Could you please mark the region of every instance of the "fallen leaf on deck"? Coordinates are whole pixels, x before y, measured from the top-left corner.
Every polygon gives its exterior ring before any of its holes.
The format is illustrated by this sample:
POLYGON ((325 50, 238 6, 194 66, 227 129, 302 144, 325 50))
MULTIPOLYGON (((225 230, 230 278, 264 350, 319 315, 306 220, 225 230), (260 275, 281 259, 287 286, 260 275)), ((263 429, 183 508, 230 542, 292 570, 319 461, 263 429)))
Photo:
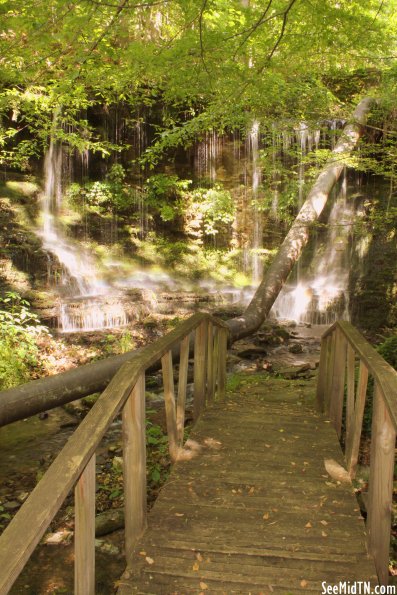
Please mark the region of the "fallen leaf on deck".
POLYGON ((328 522, 324 520, 321 520, 320 523, 325 526, 328 525, 328 522))
POLYGON ((192 569, 197 572, 199 569, 199 563, 197 562, 196 561, 193 565, 192 569))
POLYGON ((326 532, 322 531, 322 533, 321 533, 323 537, 327 537, 328 535, 326 532))
POLYGON ((265 520, 269 519, 269 513, 265 513, 263 516, 264 521, 265 520))
POLYGON ((154 560, 150 557, 148 556, 147 555, 145 559, 148 564, 152 565, 154 562, 154 560))
POLYGON ((183 517, 184 515, 184 513, 175 513, 175 516, 179 517, 183 517))
POLYGON ((324 459, 324 465, 326 470, 329 475, 335 480, 346 483, 351 483, 351 479, 349 474, 347 470, 334 460, 332 459, 324 459))
POLYGON ((312 528, 312 525, 309 521, 305 526, 305 528, 312 528))
POLYGON ((206 590, 208 589, 208 585, 206 583, 202 582, 200 582, 200 587, 202 590, 206 590))
POLYGON ((307 587, 308 583, 306 580, 302 580, 300 583, 300 586, 303 588, 307 587))
POLYGON ((203 560, 203 558, 201 554, 201 553, 198 552, 196 555, 196 559, 200 562, 204 561, 203 560))

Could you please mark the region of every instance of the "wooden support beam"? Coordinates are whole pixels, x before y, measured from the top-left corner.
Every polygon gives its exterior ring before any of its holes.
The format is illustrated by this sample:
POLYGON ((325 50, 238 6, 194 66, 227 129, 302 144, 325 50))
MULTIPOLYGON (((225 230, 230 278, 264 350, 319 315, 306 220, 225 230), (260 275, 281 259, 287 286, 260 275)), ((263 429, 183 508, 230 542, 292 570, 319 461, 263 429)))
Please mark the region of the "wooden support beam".
POLYGON ((96 476, 95 453, 94 453, 81 475, 75 487, 75 539, 74 543, 75 553, 75 570, 74 591, 76 595, 95 595, 95 484, 96 476))
POLYGON ((364 363, 361 360, 360 364, 356 398, 355 400, 353 418, 350 425, 349 430, 346 435, 346 447, 345 456, 347 464, 347 468, 351 477, 354 478, 358 459, 363 420, 365 405, 368 380, 368 370, 364 363))
POLYGON ((178 447, 176 413, 175 394, 173 372, 172 352, 168 351, 161 359, 163 378, 164 394, 166 417, 167 430, 170 456, 173 461, 177 461, 178 451, 178 447))
POLYGON ((316 395, 316 400, 317 408, 320 412, 324 412, 325 404, 325 395, 327 387, 326 380, 327 382, 327 368, 328 360, 327 356, 328 352, 328 344, 331 340, 331 337, 328 336, 323 338, 322 337, 320 355, 320 359, 317 382, 316 395))
POLYGON ((383 394, 377 384, 375 384, 371 438, 369 495, 367 527, 369 551, 373 555, 380 585, 388 585, 388 573, 391 527, 391 520, 396 433, 386 406, 383 394))
POLYGON ((227 345, 228 333, 226 329, 219 329, 218 360, 218 386, 217 395, 219 399, 224 399, 226 392, 226 369, 227 349, 227 345))
POLYGON ((125 548, 127 561, 132 552, 136 542, 146 528, 147 503, 146 488, 146 432, 145 409, 145 376, 143 372, 139 376, 130 396, 124 406, 122 414, 123 434, 123 462, 124 484, 125 530, 125 548))
POLYGON ((328 336, 327 348, 326 357, 326 384, 324 398, 324 411, 328 416, 330 412, 331 397, 331 393, 333 378, 333 372, 336 349, 336 330, 333 330, 332 334, 328 336))
POLYGON ((207 358, 207 390, 206 401, 212 401, 214 397, 214 330, 213 323, 210 321, 208 324, 208 335, 207 358))
POLYGON ((346 383, 347 385, 346 416, 346 442, 348 436, 351 432, 354 420, 355 392, 355 352, 351 345, 348 342, 347 349, 346 371, 347 379, 346 383))
POLYGON ((189 344, 190 334, 181 341, 180 352, 179 378, 178 383, 177 409, 176 414, 177 440, 178 447, 183 445, 184 430, 187 384, 189 353, 189 344))
POLYGON ((207 372, 207 330, 208 326, 206 321, 203 321, 197 328, 195 332, 194 353, 194 411, 193 409, 194 420, 197 420, 205 404, 207 372))
POLYGON ((341 437, 344 390, 346 359, 347 340, 338 328, 336 331, 335 349, 330 398, 330 417, 333 423, 339 438, 341 437))

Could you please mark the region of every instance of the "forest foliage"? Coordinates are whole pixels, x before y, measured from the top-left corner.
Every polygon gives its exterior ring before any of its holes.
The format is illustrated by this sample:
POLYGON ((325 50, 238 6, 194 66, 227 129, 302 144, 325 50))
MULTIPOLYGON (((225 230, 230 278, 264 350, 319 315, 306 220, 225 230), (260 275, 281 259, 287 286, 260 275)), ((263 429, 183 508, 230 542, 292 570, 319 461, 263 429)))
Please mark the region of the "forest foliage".
POLYGON ((280 119, 315 121, 333 114, 346 114, 356 97, 375 88, 389 110, 394 109, 396 84, 395 44, 396 4, 394 0, 129 0, 1 0, 0 73, 0 143, 2 163, 27 169, 42 153, 50 134, 81 151, 87 149, 99 151, 104 155, 126 148, 93 127, 86 115, 97 106, 126 105, 131 114, 130 125, 136 126, 141 108, 157 110, 156 138, 145 154, 146 163, 155 164, 165 151, 190 142, 208 129, 244 128, 253 115, 261 120, 263 126, 280 119), (58 118, 54 127, 54 112, 58 118))

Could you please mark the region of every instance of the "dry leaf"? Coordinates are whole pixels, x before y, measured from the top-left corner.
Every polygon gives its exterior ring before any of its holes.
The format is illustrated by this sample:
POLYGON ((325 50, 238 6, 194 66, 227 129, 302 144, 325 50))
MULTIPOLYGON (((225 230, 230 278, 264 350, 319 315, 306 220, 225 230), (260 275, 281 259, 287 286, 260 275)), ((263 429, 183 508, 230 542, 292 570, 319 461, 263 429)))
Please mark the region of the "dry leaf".
POLYGON ((141 551, 140 550, 139 555, 144 556, 146 556, 146 551, 141 551))
POLYGON ((199 563, 197 562, 196 561, 193 565, 192 569, 197 572, 199 569, 199 563))
POLYGON ((279 432, 282 432, 280 433, 284 432, 284 429, 279 429, 279 432))
POLYGON ((335 480, 346 483, 351 483, 351 479, 349 474, 346 469, 345 469, 338 463, 332 459, 324 459, 324 465, 326 470, 329 475, 335 480))
POLYGON ((305 526, 305 528, 312 528, 312 525, 309 521, 305 526))
POLYGON ((196 559, 200 562, 204 561, 203 560, 203 558, 201 554, 201 553, 198 552, 196 555, 196 559))
POLYGON ((271 448, 271 445, 269 444, 265 444, 266 449, 267 448, 271 448))
POLYGON ((251 487, 248 493, 250 494, 254 493, 255 489, 254 487, 251 487))
POLYGON ((208 589, 208 585, 206 583, 202 582, 200 582, 200 587, 202 590, 206 590, 208 589))
POLYGON ((265 513, 263 516, 264 521, 265 520, 269 519, 269 513, 265 513))
POLYGON ((300 583, 300 585, 303 589, 304 588, 308 586, 308 582, 307 581, 303 579, 300 583))
POLYGON ((327 537, 328 535, 325 531, 321 531, 323 532, 321 533, 323 537, 327 537))
POLYGON ((328 522, 324 520, 321 520, 320 523, 325 526, 329 525, 328 524, 328 522))
POLYGON ((154 560, 150 557, 148 556, 147 555, 145 559, 148 564, 152 565, 154 562, 154 560))
POLYGON ((179 517, 183 517, 184 515, 184 513, 175 513, 175 516, 179 517))
POLYGON ((293 466, 296 466, 296 463, 295 462, 291 462, 292 467, 293 466))

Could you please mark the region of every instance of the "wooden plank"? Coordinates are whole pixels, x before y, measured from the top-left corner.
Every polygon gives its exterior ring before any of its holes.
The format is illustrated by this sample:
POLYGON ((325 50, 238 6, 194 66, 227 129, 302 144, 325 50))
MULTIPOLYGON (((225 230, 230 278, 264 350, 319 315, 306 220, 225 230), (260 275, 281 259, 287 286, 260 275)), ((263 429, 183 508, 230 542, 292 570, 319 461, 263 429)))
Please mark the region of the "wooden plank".
POLYGON ((76 595, 95 595, 95 482, 96 478, 95 453, 91 458, 76 484, 75 491, 75 540, 74 544, 75 552, 75 569, 74 586, 76 595))
POLYGON ((316 394, 316 401, 317 407, 319 411, 324 412, 325 404, 325 396, 327 377, 327 363, 328 344, 331 340, 331 337, 324 337, 321 342, 320 357, 319 369, 318 374, 316 394))
POLYGON ((221 400, 225 398, 226 390, 226 369, 227 347, 228 332, 224 329, 220 329, 219 332, 218 357, 218 382, 217 397, 221 400))
POLYGON ((396 433, 382 394, 378 385, 376 383, 373 410, 371 439, 369 493, 367 527, 369 551, 373 555, 378 576, 381 585, 388 585, 389 550, 390 546, 393 480, 395 453, 396 433))
POLYGON ((194 408, 193 412, 194 420, 197 420, 205 404, 206 385, 207 375, 207 322, 202 322, 195 332, 194 355, 194 408))
POLYGON ((172 461, 176 461, 178 454, 178 444, 176 418, 176 410, 174 386, 172 352, 170 351, 161 358, 163 378, 164 393, 166 416, 167 431, 169 444, 169 450, 172 461))
POLYGON ((336 431, 339 438, 341 437, 344 390, 345 373, 346 363, 346 358, 347 340, 338 328, 336 331, 335 350, 331 387, 330 400, 330 417, 333 422, 336 431))
POLYGON ((362 428, 365 405, 368 380, 368 370, 365 364, 361 360, 360 364, 356 398, 354 410, 354 417, 352 422, 351 429, 347 435, 346 448, 346 456, 347 468, 351 477, 354 478, 358 461, 360 443, 362 428))
POLYGON ((123 431, 123 463, 124 485, 125 531, 125 547, 127 559, 134 547, 137 539, 141 536, 146 526, 146 511, 147 507, 146 496, 146 448, 145 393, 145 375, 141 374, 132 392, 123 409, 122 415, 123 431))
POLYGON ((214 334, 214 326, 211 320, 208 324, 208 335, 207 358, 207 390, 206 401, 211 402, 214 397, 214 334))
POLYGON ((186 397, 189 355, 189 343, 190 335, 188 335, 181 341, 180 352, 180 356, 179 375, 178 386, 177 409, 176 416, 177 438, 177 442, 178 446, 182 446, 183 442, 185 417, 186 397))

